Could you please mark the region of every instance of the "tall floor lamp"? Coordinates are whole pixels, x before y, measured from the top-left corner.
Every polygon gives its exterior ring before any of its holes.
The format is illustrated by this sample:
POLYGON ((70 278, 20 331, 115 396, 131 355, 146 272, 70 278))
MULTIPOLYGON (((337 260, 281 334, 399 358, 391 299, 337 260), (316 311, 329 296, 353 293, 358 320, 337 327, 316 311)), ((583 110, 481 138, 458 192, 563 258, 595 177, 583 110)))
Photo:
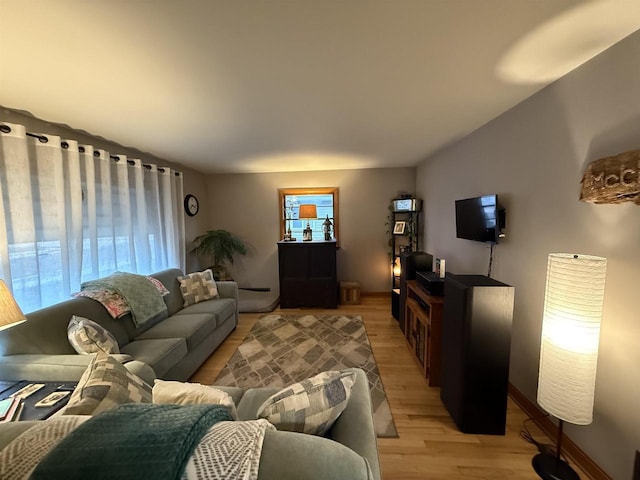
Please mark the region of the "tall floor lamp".
POLYGON ((578 480, 579 476, 561 457, 561 442, 564 421, 579 425, 589 425, 592 420, 599 337, 603 304, 607 259, 600 257, 570 254, 549 254, 548 262, 542 332, 537 399, 538 404, 549 413, 559 419, 559 425, 556 454, 540 453, 532 459, 533 468, 540 477, 546 480, 578 480))

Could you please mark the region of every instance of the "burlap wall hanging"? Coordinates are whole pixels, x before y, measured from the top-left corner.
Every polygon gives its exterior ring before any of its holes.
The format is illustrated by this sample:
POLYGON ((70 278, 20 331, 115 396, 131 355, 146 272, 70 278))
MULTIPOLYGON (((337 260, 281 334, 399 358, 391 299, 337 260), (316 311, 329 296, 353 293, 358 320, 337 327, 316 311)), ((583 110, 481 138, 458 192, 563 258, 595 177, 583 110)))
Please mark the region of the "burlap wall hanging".
POLYGON ((581 182, 582 186, 580 200, 598 204, 613 204, 625 202, 633 202, 640 206, 640 150, 635 150, 608 157, 602 158, 589 164, 581 182))

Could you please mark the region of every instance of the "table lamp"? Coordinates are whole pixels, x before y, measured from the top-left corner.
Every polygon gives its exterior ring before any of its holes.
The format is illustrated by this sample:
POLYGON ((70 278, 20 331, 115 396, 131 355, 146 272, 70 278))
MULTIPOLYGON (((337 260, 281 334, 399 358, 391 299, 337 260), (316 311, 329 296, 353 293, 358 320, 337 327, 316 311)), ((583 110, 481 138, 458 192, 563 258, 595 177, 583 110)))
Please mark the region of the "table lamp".
POLYGON ((312 230, 309 223, 309 219, 317 219, 317 210, 315 204, 301 204, 299 207, 299 219, 307 219, 307 225, 303 232, 303 241, 308 241, 312 240, 312 230))
POLYGON ((599 337, 603 303, 607 260, 600 257, 570 254, 549 254, 543 317, 537 401, 542 408, 559 420, 556 454, 540 453, 532 459, 533 468, 540 477, 546 480, 578 480, 579 476, 561 457, 561 444, 564 421, 579 425, 589 425, 592 420, 599 337))
POLYGON ((0 330, 6 329, 19 323, 26 321, 25 317, 19 306, 17 304, 12 294, 3 280, 0 280, 0 330))

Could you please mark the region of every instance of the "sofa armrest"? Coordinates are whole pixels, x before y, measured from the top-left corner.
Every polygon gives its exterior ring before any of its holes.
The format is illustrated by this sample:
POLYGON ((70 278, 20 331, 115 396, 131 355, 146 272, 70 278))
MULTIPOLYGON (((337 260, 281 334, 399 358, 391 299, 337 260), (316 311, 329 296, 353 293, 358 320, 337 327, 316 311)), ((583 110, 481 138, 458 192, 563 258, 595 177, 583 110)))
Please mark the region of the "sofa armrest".
POLYGON ((336 442, 322 437, 295 432, 267 430, 265 434, 259 466, 257 480, 270 480, 274 479, 283 480, 333 480, 338 479, 361 480, 381 480, 372 473, 367 460, 349 448, 336 442))
POLYGON ((218 290, 218 293, 221 298, 231 298, 235 300, 236 308, 236 326, 239 318, 239 301, 238 286, 237 282, 231 281, 216 281, 216 286, 218 290))
POLYGON ((238 287, 237 282, 231 281, 216 281, 216 286, 218 290, 218 294, 223 298, 233 298, 238 300, 238 287))
POLYGON ((10 422, 6 422, 0 423, 0 451, 20 435, 32 427, 38 425, 41 421, 14 421, 10 422))
POLYGON ((362 369, 351 368, 347 369, 356 372, 356 377, 347 406, 331 428, 328 436, 335 441, 348 447, 368 460, 374 479, 380 479, 381 475, 377 445, 377 438, 373 422, 373 412, 368 381, 365 373, 362 369))
POLYGON ((146 363, 136 360, 123 362, 126 369, 146 382, 149 386, 153 387, 154 382, 157 377, 153 368, 146 363))

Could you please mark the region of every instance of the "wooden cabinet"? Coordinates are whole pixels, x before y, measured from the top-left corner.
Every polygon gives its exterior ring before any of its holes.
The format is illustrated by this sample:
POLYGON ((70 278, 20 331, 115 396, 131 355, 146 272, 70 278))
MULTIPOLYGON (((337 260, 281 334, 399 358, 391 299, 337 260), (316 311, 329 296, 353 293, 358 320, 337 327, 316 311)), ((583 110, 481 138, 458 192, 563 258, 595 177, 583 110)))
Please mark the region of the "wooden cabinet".
POLYGON ((404 318, 405 322, 404 333, 409 349, 416 359, 422 371, 423 375, 427 378, 429 386, 439 386, 441 377, 441 340, 443 297, 431 297, 415 280, 408 280, 407 285, 407 296, 405 302, 405 313, 404 318))
POLYGON ((330 241, 312 241, 278 242, 279 275, 280 293, 280 307, 285 308, 308 307, 337 308, 338 298, 338 286, 336 274, 336 240, 330 241))
POLYGON ((416 273, 420 271, 427 272, 432 270, 433 256, 425 252, 403 252, 400 256, 400 263, 401 269, 399 291, 399 315, 398 319, 400 328, 404 334, 405 328, 405 319, 407 292, 407 282, 410 280, 416 280, 416 273))

